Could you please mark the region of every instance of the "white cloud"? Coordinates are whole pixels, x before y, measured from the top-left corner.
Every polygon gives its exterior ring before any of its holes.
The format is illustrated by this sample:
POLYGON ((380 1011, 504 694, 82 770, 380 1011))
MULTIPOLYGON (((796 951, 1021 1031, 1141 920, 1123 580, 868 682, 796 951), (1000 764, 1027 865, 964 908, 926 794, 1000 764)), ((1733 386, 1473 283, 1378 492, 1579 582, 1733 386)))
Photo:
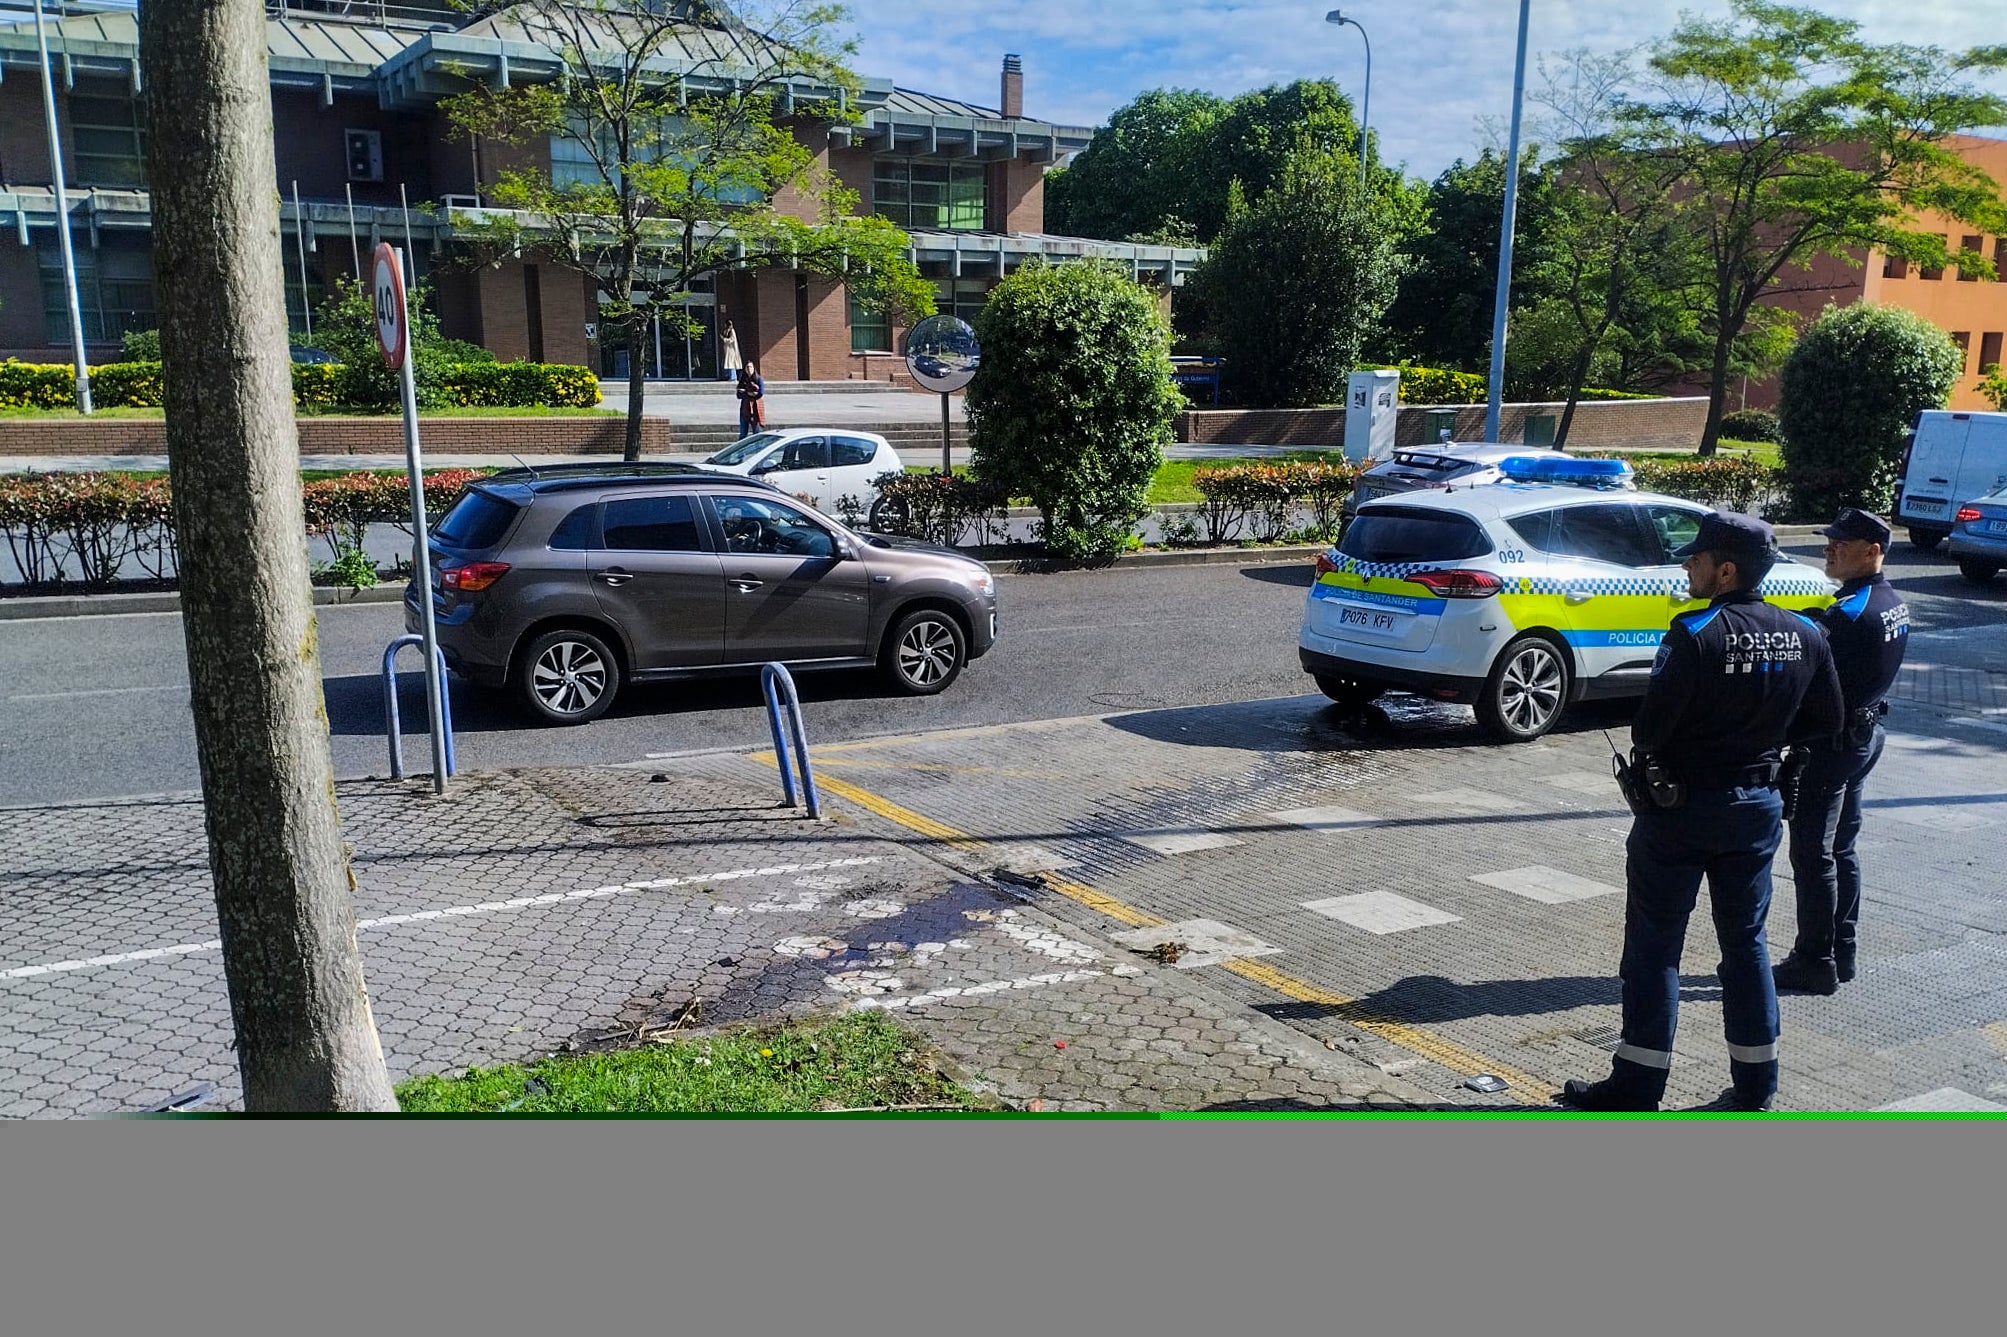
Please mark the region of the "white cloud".
MULTIPOLYGON (((851 0, 860 40, 859 69, 909 86, 994 106, 1002 54, 1015 51, 1025 58, 1027 112, 1061 123, 1096 124, 1143 89, 1161 86, 1197 87, 1224 95, 1303 77, 1333 77, 1356 99, 1363 81, 1364 60, 1358 31, 1325 23, 1326 4, 1310 0, 997 0, 958 9, 917 7, 908 0, 851 0)), ((1423 176, 1480 147, 1479 119, 1505 120, 1510 110, 1517 9, 1509 0, 1361 0, 1341 7, 1366 26, 1374 44, 1371 120, 1387 156, 1423 176)), ((1659 0, 1533 0, 1529 47, 1533 57, 1578 46, 1612 51, 1667 31, 1683 8, 1715 16, 1728 12, 1726 0, 1674 4, 1659 0)), ((1816 7, 1860 21, 1871 40, 1957 47, 1986 38, 1971 27, 1971 0, 1825 0, 1816 7)))

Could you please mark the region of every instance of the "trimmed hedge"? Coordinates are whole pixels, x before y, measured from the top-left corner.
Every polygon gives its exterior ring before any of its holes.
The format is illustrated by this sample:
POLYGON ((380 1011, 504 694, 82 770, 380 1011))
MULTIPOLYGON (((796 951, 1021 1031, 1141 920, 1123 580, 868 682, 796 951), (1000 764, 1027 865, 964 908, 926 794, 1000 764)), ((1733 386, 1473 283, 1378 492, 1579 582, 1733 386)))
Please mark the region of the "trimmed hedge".
POLYGON ((1584 387, 1578 394, 1578 402, 1605 401, 1632 401, 1658 399, 1664 396, 1650 393, 1630 392, 1613 389, 1593 387, 1584 387))
POLYGON ((1779 443, 1782 437, 1779 419, 1775 413, 1759 409, 1746 409, 1727 413, 1721 420, 1719 436, 1727 440, 1779 443))
POLYGON ((1773 466, 1751 459, 1716 457, 1681 461, 1638 460, 1633 466, 1638 488, 1708 504, 1717 508, 1752 514, 1759 513, 1778 498, 1782 491, 1782 471, 1773 466))
MULTIPOLYGON (((28 586, 59 586, 73 582, 97 588, 115 582, 126 559, 133 558, 151 579, 171 579, 176 569, 171 492, 167 480, 116 473, 49 473, 0 476, 0 536, 28 586)), ((357 473, 302 484, 306 536, 324 539, 336 562, 360 552, 366 528, 372 524, 389 523, 409 532, 409 492, 404 474, 357 473)), ((491 471, 446 469, 427 472, 423 483, 429 520, 441 519, 467 485, 491 471)))
POLYGON ((997 487, 963 475, 945 475, 934 472, 919 473, 889 472, 872 480, 882 497, 905 512, 897 531, 946 546, 958 546, 974 532, 979 538, 1002 532, 1008 500, 997 487))
POLYGON ((1487 397, 1487 379, 1479 374, 1404 365, 1376 364, 1361 364, 1356 370, 1395 370, 1400 372, 1399 399, 1403 405, 1439 405, 1479 403, 1487 397))
MULTIPOLYGON (((468 362, 448 365, 439 380, 449 403, 469 407, 593 407, 601 401, 597 377, 588 367, 563 364, 468 362)), ((74 369, 65 364, 33 364, 11 359, 0 363, 0 408, 64 409, 74 406, 74 369)), ((160 362, 124 362, 96 365, 89 370, 93 402, 98 408, 163 406, 160 362)), ((369 402, 357 393, 359 378, 344 364, 296 364, 291 365, 294 400, 298 407, 327 409, 369 402)))

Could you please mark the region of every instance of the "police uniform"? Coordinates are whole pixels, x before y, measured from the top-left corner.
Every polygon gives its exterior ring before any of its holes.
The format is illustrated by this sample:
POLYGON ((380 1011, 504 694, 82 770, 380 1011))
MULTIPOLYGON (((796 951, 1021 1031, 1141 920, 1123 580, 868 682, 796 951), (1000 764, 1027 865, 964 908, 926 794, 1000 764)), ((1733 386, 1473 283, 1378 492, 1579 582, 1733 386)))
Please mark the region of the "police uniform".
MULTIPOLYGON (((1840 688, 1825 638, 1810 619, 1770 604, 1749 588, 1717 597, 1708 607, 1676 616, 1661 647, 1633 726, 1633 745, 1680 787, 1675 806, 1649 807, 1635 819, 1627 844, 1627 907, 1621 974, 1623 1029, 1610 1077, 1597 1083, 1569 1081, 1563 1099, 1591 1110, 1655 1110, 1665 1091, 1672 1059, 1685 933, 1704 876, 1723 958, 1719 969, 1733 1088, 1726 1100, 1736 1108, 1765 1109, 1777 1086, 1778 1010, 1765 939, 1773 857, 1781 838, 1780 756, 1787 743, 1831 736, 1841 724, 1840 688)), ((1735 561, 1752 587, 1776 560, 1771 526, 1751 517, 1717 512, 1704 518, 1698 536, 1674 556, 1705 552, 1735 561)))
MULTIPOLYGON (((1886 697, 1901 668, 1907 647, 1910 621, 1909 608, 1880 572, 1843 583, 1833 604, 1818 615, 1836 665, 1845 703, 1845 726, 1834 739, 1814 747, 1802 777, 1795 815, 1790 827, 1790 856, 1796 891, 1798 931, 1792 953, 1774 967, 1777 987, 1827 995, 1854 977, 1861 880, 1856 842, 1861 826, 1861 800, 1865 781, 1882 754, 1885 736, 1879 720, 1887 712, 1886 697)), ((1821 533, 1830 538, 1866 540, 1888 548, 1893 534, 1878 517, 1850 508, 1821 533)))

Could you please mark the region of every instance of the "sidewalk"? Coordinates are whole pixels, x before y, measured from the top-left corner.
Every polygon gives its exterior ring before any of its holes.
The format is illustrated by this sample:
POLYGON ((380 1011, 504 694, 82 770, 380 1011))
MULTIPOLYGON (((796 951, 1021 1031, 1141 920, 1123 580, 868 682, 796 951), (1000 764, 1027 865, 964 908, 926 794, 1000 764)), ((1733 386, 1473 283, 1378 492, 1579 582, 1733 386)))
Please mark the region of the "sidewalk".
MULTIPOLYGON (((698 998, 704 1026, 864 1006, 894 1011, 1011 1106, 1049 1110, 1407 1107, 1427 1099, 1417 1087, 1310 1039, 1092 931, 1063 926, 1008 881, 968 875, 934 857, 942 848, 837 800, 821 824, 779 807, 776 773, 743 755, 721 754, 677 765, 666 779, 636 769, 544 770, 467 776, 436 800, 425 784, 347 783, 339 793, 358 883, 359 936, 378 1025, 394 1079, 610 1043, 665 1024, 698 998)), ((239 1095, 197 800, 185 796, 0 811, 0 943, 0 1116, 62 1116, 138 1108, 207 1082, 227 1109, 239 1095)))

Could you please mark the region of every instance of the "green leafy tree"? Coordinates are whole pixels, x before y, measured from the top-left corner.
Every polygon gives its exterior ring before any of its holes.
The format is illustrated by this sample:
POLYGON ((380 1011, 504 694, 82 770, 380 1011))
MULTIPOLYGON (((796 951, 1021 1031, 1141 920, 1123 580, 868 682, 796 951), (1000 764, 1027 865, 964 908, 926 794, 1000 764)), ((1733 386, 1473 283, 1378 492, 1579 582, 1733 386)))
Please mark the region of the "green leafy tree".
MULTIPOLYGON (((373 298, 364 283, 347 276, 338 276, 333 291, 316 310, 314 320, 316 345, 340 362, 335 398, 344 405, 377 410, 393 409, 400 401, 399 374, 385 366, 377 339, 373 298)), ((463 345, 442 340, 430 285, 415 281, 407 292, 407 313, 417 406, 424 409, 443 407, 447 401, 439 383, 448 366, 467 359, 460 354, 463 345)))
POLYGON ((1951 54, 1935 48, 1865 43, 1855 22, 1760 0, 1734 0, 1732 16, 1716 21, 1690 15, 1652 49, 1647 87, 1624 108, 1624 121, 1639 150, 1678 165, 1683 225, 1706 246, 1710 281, 1698 312, 1707 338, 1710 406, 1700 452, 1713 454, 1739 340, 1763 299, 1816 286, 1792 277, 1819 255, 1853 255, 1873 247, 1929 266, 1949 263, 1990 277, 1992 265, 1978 254, 1948 255, 1945 236, 1919 229, 1916 218, 1926 212, 1967 224, 1978 232, 2007 233, 2007 213, 1995 182, 1944 144, 1959 130, 2007 124, 2007 100, 1968 81, 1975 73, 2007 67, 2007 46, 1951 54))
POLYGON ((1903 439, 1922 411, 1943 408, 1963 368, 1963 353, 1946 333, 1921 316, 1900 308, 1859 302, 1845 308, 1830 308, 1802 334, 1781 370, 1778 412, 1786 486, 1799 516, 1823 519, 1845 505, 1886 512, 1900 467, 1903 439))
POLYGON ((1397 230, 1387 225, 1384 208, 1359 200, 1355 167, 1340 156, 1307 147, 1286 168, 1281 180, 1257 201, 1233 211, 1194 281, 1210 323, 1211 346, 1224 357, 1224 390, 1238 403, 1267 407, 1294 407, 1342 402, 1348 376, 1395 292, 1397 230))
POLYGON ((1183 400, 1172 379, 1168 329, 1150 293, 1110 266, 1079 262, 1060 266, 1028 264, 998 283, 976 323, 984 358, 965 396, 973 474, 1002 495, 1028 498, 1040 513, 1040 532, 1049 554, 1066 558, 1112 557, 1130 543, 1136 525, 1148 511, 1147 494, 1183 400))
POLYGON ((729 270, 779 268, 842 281, 862 306, 908 317, 932 312, 934 296, 907 255, 908 238, 885 219, 856 216, 857 198, 824 169, 792 124, 843 120, 860 86, 848 63, 855 45, 833 35, 849 15, 842 6, 809 0, 525 0, 505 11, 524 36, 556 57, 553 81, 478 87, 443 104, 454 123, 467 133, 521 145, 563 142, 570 154, 562 172, 534 164, 504 170, 488 194, 501 211, 481 218, 455 218, 455 229, 487 257, 530 249, 549 262, 590 277, 602 295, 602 320, 625 336, 630 368, 626 458, 639 459, 644 382, 644 342, 652 320, 683 329, 682 305, 698 282, 729 270))
POLYGON ((1196 239, 1188 214, 1191 184, 1187 170, 1206 129, 1222 115, 1229 104, 1224 99, 1198 90, 1157 89, 1147 91, 1114 113, 1069 165, 1047 175, 1046 218, 1048 228, 1062 234, 1112 239, 1162 234, 1182 228, 1196 239))
MULTIPOLYGON (((1396 296, 1385 318, 1385 354, 1444 369, 1482 371, 1488 368, 1506 167, 1502 156, 1488 149, 1474 162, 1458 161, 1438 176, 1422 198, 1422 224, 1402 241, 1404 264, 1396 296)), ((1523 305, 1538 304, 1531 277, 1545 265, 1555 183, 1553 170, 1539 163, 1537 146, 1523 153, 1517 204, 1513 288, 1523 305)))
POLYGON ((2007 412, 2007 372, 1998 364, 1990 364, 1982 369, 1982 379, 1977 389, 1992 403, 1997 411, 2007 412))

